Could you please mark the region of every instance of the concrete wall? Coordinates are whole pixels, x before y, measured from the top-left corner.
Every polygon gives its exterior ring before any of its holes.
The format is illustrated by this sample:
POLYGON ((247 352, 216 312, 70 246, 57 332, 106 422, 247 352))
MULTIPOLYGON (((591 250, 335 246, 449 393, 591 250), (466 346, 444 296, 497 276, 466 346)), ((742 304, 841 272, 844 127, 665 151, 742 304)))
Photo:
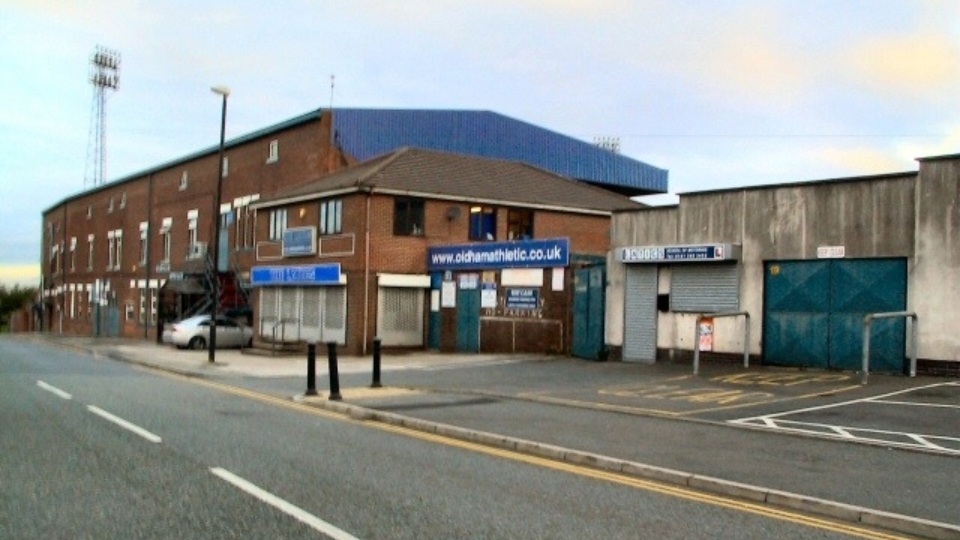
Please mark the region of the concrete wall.
MULTIPOLYGON (((916 175, 892 175, 849 180, 798 184, 683 195, 678 206, 614 214, 611 247, 716 243, 742 243, 740 309, 751 313, 751 354, 761 354, 764 261, 816 259, 819 246, 844 246, 846 258, 908 257, 908 308, 917 310, 921 322, 920 357, 935 359, 957 359, 959 343, 949 325, 960 317, 957 270, 960 265, 958 234, 957 180, 960 169, 954 161, 925 163, 919 181, 916 175)), ((606 321, 608 346, 623 347, 624 265, 616 260, 614 250, 610 255, 606 321)), ((658 320, 658 348, 693 350, 695 314, 661 313, 658 320)), ((715 327, 715 348, 716 352, 742 353, 743 319, 717 319, 715 327)), ((660 266, 660 292, 669 292, 669 266, 660 266)))
POLYGON ((910 266, 909 307, 919 315, 919 355, 924 358, 960 360, 960 338, 957 330, 960 319, 960 199, 960 161, 952 160, 922 161, 917 187, 916 210, 916 256, 910 266))

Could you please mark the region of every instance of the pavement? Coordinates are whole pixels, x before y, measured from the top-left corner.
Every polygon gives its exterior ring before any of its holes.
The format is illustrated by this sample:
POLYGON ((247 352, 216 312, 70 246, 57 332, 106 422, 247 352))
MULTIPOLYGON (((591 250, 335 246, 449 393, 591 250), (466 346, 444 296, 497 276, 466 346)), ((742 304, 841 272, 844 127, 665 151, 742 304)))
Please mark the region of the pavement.
POLYGON ((272 356, 237 350, 217 350, 215 363, 209 363, 207 351, 184 351, 142 340, 72 337, 53 334, 23 334, 18 336, 107 358, 194 377, 225 379, 231 384, 338 412, 357 420, 386 423, 643 478, 927 538, 960 539, 960 379, 871 374, 865 386, 855 373, 701 363, 699 376, 692 375, 690 363, 642 365, 538 355, 453 354, 425 352, 381 356, 381 387, 371 388, 372 358, 338 356, 339 399, 330 399, 327 348, 317 347, 317 395, 307 395, 305 356, 272 356))

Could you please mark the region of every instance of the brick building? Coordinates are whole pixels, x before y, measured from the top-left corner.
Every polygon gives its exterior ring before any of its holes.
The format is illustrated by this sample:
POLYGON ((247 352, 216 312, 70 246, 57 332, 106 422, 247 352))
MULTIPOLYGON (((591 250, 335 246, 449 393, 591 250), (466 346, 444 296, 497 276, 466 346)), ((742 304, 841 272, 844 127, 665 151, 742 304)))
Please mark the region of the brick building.
MULTIPOLYGON (((364 353, 375 335, 385 347, 423 347, 466 352, 570 352, 575 328, 589 324, 588 318, 603 318, 603 311, 574 316, 575 271, 602 263, 609 247, 611 212, 641 207, 629 198, 521 163, 410 148, 403 148, 256 202, 256 263, 252 268, 255 337, 265 342, 338 341, 351 353, 364 353)), ((595 339, 602 346, 602 332, 595 339)))
POLYGON ((262 261, 257 242, 269 239, 269 223, 257 220, 253 205, 262 200, 405 145, 528 163, 560 175, 628 195, 666 191, 666 171, 565 136, 499 114, 482 111, 423 111, 346 109, 314 111, 226 142, 221 200, 215 202, 218 168, 218 147, 212 147, 68 197, 44 211, 42 251, 43 330, 85 335, 157 336, 158 318, 170 319, 208 308, 214 300, 224 309, 245 303, 251 268, 262 261), (207 248, 213 240, 214 216, 222 222, 219 260, 226 261, 226 271, 213 272, 213 255, 207 248), (221 298, 210 298, 212 279, 220 281, 221 298))

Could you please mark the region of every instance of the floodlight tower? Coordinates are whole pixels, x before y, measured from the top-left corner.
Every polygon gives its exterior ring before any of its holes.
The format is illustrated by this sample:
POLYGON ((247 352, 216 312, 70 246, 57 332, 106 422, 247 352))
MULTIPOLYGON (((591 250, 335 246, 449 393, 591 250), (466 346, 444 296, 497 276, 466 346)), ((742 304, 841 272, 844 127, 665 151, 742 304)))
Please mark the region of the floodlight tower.
POLYGON ((89 184, 94 188, 105 183, 106 173, 106 94, 108 90, 117 91, 119 80, 120 52, 98 46, 90 59, 90 81, 94 88, 91 118, 91 126, 88 144, 88 167, 84 182, 84 188, 89 184))

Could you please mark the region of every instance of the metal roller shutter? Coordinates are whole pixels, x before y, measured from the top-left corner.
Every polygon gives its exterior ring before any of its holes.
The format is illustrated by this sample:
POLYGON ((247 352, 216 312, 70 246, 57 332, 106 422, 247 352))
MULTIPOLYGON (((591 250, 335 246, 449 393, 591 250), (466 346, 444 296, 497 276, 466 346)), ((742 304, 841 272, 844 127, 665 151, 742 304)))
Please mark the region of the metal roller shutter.
POLYGON ((656 299, 658 290, 657 267, 653 265, 628 265, 626 269, 624 338, 623 353, 623 361, 654 363, 656 356, 657 320, 656 299))
POLYGON ((678 264, 671 267, 670 311, 705 313, 739 311, 739 264, 678 264))
POLYGON ((300 335, 302 339, 308 342, 312 341, 316 343, 322 341, 321 322, 321 307, 324 294, 324 289, 319 287, 313 288, 304 288, 302 291, 302 306, 300 318, 300 335))
POLYGON ((264 339, 268 338, 272 339, 274 328, 278 325, 279 315, 278 305, 279 299, 279 289, 274 287, 263 287, 260 291, 259 299, 258 322, 260 336, 264 339))
POLYGON ((322 289, 323 293, 322 306, 323 306, 322 319, 321 335, 320 339, 325 342, 332 341, 342 344, 346 342, 346 287, 326 287, 322 289))
POLYGON ((400 346, 423 346, 423 290, 418 288, 382 287, 379 290, 379 310, 378 333, 383 345, 400 346))

